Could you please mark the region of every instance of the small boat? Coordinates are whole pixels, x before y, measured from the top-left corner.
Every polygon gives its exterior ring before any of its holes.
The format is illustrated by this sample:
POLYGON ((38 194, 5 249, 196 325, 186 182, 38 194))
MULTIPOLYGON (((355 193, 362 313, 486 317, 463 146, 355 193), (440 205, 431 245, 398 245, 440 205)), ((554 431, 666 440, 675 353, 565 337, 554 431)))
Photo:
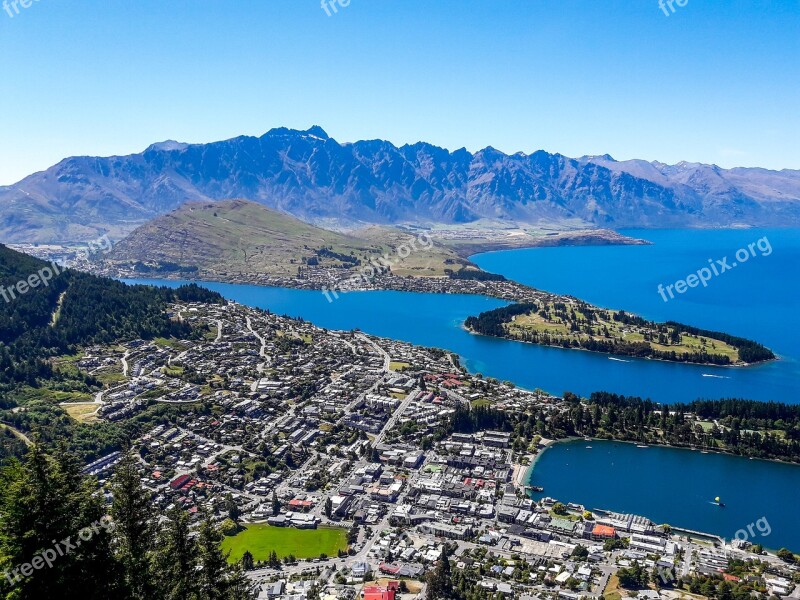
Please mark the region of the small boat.
POLYGON ((648 448, 648 446, 646 445, 641 444, 637 444, 636 447, 639 448, 648 448))
POLYGON ((544 490, 544 488, 540 486, 534 486, 532 485, 528 487, 530 487, 531 491, 536 492, 543 492, 544 490))
POLYGON ((614 361, 626 363, 628 363, 631 361, 620 359, 621 358, 610 357, 609 355, 608 359, 614 361))
POLYGON ((588 445, 587 444, 586 449, 592 449, 592 446, 588 445))
POLYGON ((714 502, 711 503, 719 507, 725 507, 725 505, 722 501, 721 503, 720 497, 716 497, 714 501, 714 502))

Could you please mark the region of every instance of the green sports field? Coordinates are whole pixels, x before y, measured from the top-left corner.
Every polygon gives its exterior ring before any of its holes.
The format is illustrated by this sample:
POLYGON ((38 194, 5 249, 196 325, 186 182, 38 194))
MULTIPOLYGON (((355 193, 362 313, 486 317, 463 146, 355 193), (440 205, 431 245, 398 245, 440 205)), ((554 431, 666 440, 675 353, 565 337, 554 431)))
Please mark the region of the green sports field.
POLYGON ((329 528, 321 527, 316 530, 274 527, 264 524, 244 525, 243 531, 232 537, 226 537, 221 545, 224 552, 230 551, 229 561, 236 562, 240 560, 245 551, 249 550, 256 561, 267 560, 271 551, 275 551, 280 559, 291 554, 298 558, 308 558, 317 557, 323 553, 329 556, 336 556, 339 550, 347 550, 347 530, 343 528, 329 528))

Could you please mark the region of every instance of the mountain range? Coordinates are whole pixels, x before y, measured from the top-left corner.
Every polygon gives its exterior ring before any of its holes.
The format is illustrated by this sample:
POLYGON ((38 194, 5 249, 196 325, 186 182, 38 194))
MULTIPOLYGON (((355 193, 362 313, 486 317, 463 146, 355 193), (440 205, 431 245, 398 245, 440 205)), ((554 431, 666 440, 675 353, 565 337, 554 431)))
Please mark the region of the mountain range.
POLYGON ((491 147, 472 153, 464 149, 451 151, 423 142, 399 147, 379 139, 340 144, 317 125, 305 131, 277 128, 259 137, 244 136, 207 144, 187 144, 170 141, 155 144, 138 154, 110 157, 72 157, 10 186, 0 187, 0 241, 16 243, 80 241, 106 233, 120 238, 146 221, 169 212, 187 201, 212 201, 235 198, 251 200, 321 227, 345 229, 372 224, 459 225, 480 223, 617 228, 788 226, 800 224, 800 170, 773 171, 757 168, 723 169, 717 166, 683 162, 673 166, 644 160, 616 161, 608 155, 573 158, 541 151, 508 155, 491 147))

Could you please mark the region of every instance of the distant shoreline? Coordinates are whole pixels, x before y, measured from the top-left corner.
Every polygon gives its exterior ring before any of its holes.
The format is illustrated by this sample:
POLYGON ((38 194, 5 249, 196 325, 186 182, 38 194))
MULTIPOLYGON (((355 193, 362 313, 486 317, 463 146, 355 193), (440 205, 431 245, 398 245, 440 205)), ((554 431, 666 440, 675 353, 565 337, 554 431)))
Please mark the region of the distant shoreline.
MULTIPOLYGON (((275 276, 267 274, 216 272, 203 269, 195 272, 158 272, 142 273, 112 269, 110 273, 101 268, 97 274, 126 279, 147 279, 171 281, 190 280, 231 284, 320 291, 331 301, 343 294, 359 291, 400 291, 412 293, 432 293, 476 295, 514 303, 537 301, 584 302, 574 296, 543 291, 510 279, 499 281, 485 281, 478 279, 459 279, 446 276, 431 277, 383 275, 362 282, 350 289, 342 285, 328 287, 331 281, 341 284, 350 273, 327 272, 326 276, 310 274, 305 277, 275 276)), ((547 247, 622 245, 651 245, 649 241, 628 236, 612 230, 597 229, 593 230, 566 230, 543 233, 538 237, 528 234, 523 243, 513 244, 506 239, 488 239, 484 242, 465 240, 463 244, 451 241, 448 245, 458 254, 473 257, 478 254, 547 247)), ((670 364, 694 365, 711 369, 722 368, 742 368, 759 366, 781 359, 777 355, 771 359, 755 362, 737 361, 727 365, 708 362, 672 360, 658 357, 640 357, 628 354, 619 354, 571 346, 565 349, 581 350, 610 358, 619 357, 630 359, 653 360, 670 364)), ((507 336, 486 335, 491 337, 546 347, 564 349, 563 345, 538 343, 507 336)), ((462 323, 462 328, 473 335, 484 335, 467 327, 462 323)))

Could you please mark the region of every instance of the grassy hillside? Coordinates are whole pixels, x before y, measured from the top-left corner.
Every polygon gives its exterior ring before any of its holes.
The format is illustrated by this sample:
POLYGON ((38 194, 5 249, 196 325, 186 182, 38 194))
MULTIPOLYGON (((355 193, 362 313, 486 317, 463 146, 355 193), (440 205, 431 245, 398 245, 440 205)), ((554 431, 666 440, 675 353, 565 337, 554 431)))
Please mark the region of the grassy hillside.
MULTIPOLYGON (((296 276, 300 269, 320 267, 353 268, 387 253, 416 236, 392 228, 374 227, 349 235, 318 228, 256 203, 240 199, 210 203, 186 203, 174 212, 159 217, 137 229, 103 259, 108 266, 135 267, 138 272, 159 275, 174 273, 184 274, 239 273, 296 276)), ((400 275, 441 276, 446 268, 454 269, 469 262, 458 257, 454 251, 436 244, 433 248, 414 252, 393 270, 400 275)))
POLYGON ((33 438, 33 432, 45 443, 66 442, 89 458, 118 446, 125 434, 119 426, 106 423, 92 427, 75 425, 58 403, 70 399, 89 400, 104 385, 100 379, 83 374, 71 367, 65 357, 77 354, 81 349, 94 344, 111 344, 123 339, 166 337, 184 338, 203 334, 191 330, 188 325, 171 318, 167 311, 169 302, 182 301, 223 302, 219 295, 195 286, 184 286, 176 290, 126 285, 120 282, 70 270, 52 274, 46 286, 40 282, 33 288, 20 287, 21 282, 35 281, 32 277, 50 276, 53 266, 0 245, 0 285, 7 299, 0 299, 0 463, 9 456, 19 456, 24 449, 25 437, 33 438))
POLYGON ((23 382, 32 385, 53 375, 48 358, 61 354, 71 353, 79 346, 100 343, 111 343, 119 339, 151 338, 159 336, 186 336, 189 328, 169 318, 166 313, 167 303, 180 298, 217 301, 222 299, 218 295, 192 285, 175 291, 138 286, 128 286, 120 282, 70 270, 62 270, 42 261, 0 246, 0 291, 4 299, 0 303, 0 387, 23 382))

